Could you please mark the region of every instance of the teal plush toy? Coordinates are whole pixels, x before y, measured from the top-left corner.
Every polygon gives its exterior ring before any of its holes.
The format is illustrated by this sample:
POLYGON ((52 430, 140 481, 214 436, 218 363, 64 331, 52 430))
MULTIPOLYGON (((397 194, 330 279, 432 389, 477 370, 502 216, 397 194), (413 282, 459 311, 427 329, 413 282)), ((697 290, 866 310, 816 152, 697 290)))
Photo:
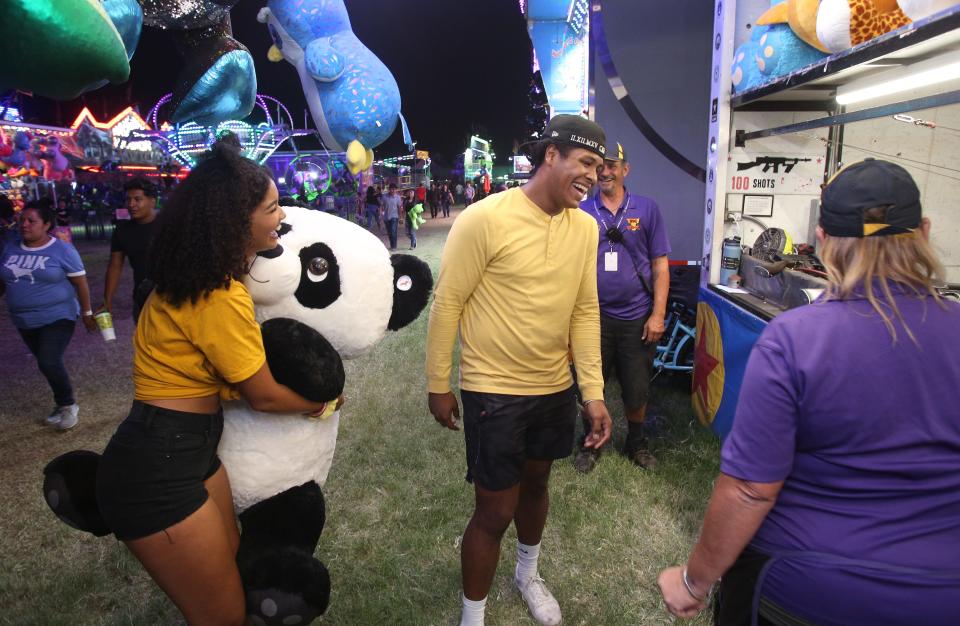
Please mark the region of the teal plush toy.
POLYGON ((60 100, 69 100, 109 82, 120 83, 127 81, 130 72, 129 57, 132 53, 126 46, 135 47, 139 34, 139 7, 134 2, 120 3, 111 2, 107 8, 116 15, 123 29, 123 35, 100 0, 1 0, 0 5, 0 59, 0 92, 11 89, 17 89, 60 100))
POLYGON ((424 211, 422 203, 417 203, 406 213, 411 227, 414 230, 418 230, 421 225, 426 221, 422 216, 423 211, 424 211))
MULTIPOLYGON (((819 61, 828 55, 804 42, 795 35, 788 24, 773 24, 773 25, 753 27, 751 39, 735 50, 731 76, 734 93, 742 93, 819 61)), ((779 4, 784 0, 774 0, 771 6, 779 4)))

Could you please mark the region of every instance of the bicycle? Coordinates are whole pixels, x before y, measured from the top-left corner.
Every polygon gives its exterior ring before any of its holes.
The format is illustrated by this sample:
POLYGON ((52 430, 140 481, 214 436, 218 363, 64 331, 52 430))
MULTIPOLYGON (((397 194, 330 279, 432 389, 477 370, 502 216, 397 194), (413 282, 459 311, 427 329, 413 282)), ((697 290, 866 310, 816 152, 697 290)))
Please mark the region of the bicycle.
POLYGON ((669 309, 665 322, 666 331, 661 339, 654 361, 654 374, 652 378, 655 378, 665 371, 674 372, 692 372, 693 368, 695 340, 696 313, 679 300, 671 300, 669 309))

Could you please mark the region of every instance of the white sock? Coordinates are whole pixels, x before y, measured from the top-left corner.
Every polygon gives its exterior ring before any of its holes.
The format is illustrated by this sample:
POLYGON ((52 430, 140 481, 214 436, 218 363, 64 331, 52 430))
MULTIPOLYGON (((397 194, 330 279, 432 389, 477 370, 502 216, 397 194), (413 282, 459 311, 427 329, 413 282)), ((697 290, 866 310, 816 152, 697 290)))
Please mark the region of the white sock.
POLYGON ((487 598, 475 601, 467 598, 463 594, 462 599, 463 605, 460 626, 484 626, 484 615, 487 598))
POLYGON ((522 582, 526 582, 537 575, 538 565, 538 559, 540 551, 540 544, 530 546, 517 541, 517 561, 515 573, 515 580, 522 582))

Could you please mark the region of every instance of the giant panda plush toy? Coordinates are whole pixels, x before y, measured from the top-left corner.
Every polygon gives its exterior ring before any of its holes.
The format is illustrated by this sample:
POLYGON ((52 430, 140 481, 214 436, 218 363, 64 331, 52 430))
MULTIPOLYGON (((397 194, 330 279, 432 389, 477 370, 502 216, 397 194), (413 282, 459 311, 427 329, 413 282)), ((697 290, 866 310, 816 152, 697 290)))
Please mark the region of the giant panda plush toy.
MULTIPOLYGON (((248 614, 254 624, 278 625, 307 624, 327 609, 331 584, 326 567, 313 556, 326 519, 322 490, 333 460, 340 418, 336 403, 344 388, 343 360, 365 354, 382 339, 387 330, 398 330, 415 320, 426 306, 433 282, 428 265, 413 255, 389 254, 379 239, 363 228, 335 216, 294 206, 283 206, 286 216, 281 226, 279 247, 256 257, 245 280, 261 326, 269 366, 276 379, 314 402, 329 402, 324 418, 256 412, 243 401, 224 402, 224 432, 217 451, 228 473, 241 528, 238 564, 246 593, 248 614)), ((92 488, 99 454, 76 450, 57 458, 45 467, 44 496, 55 513, 69 525, 100 535, 110 533, 97 510, 92 488)))

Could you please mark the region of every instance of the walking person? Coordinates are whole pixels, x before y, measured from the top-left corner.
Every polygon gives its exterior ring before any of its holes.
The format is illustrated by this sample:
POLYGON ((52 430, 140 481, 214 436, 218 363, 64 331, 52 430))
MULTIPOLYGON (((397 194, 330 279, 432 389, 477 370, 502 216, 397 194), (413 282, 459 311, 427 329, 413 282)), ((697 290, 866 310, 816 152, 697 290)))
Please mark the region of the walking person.
MULTIPOLYGON (((650 381, 656 349, 663 332, 670 281, 668 255, 671 250, 662 216, 656 203, 649 198, 627 192, 624 181, 631 170, 622 144, 611 142, 607 146, 603 169, 599 175, 599 191, 580 205, 581 209, 596 221, 599 232, 597 259, 597 276, 601 326, 601 349, 605 384, 615 377, 620 387, 628 430, 623 454, 640 468, 654 469, 656 463, 643 432, 650 391, 650 381)), ((590 472, 599 460, 601 450, 582 447, 574 459, 575 468, 584 473, 590 472)), ((584 435, 589 431, 584 421, 584 435)))
POLYGON ((135 325, 139 316, 141 300, 137 295, 139 289, 149 289, 149 283, 145 285, 150 246, 157 224, 156 217, 157 189, 151 182, 143 178, 135 178, 124 184, 126 207, 130 212, 131 220, 118 223, 111 237, 111 252, 106 274, 103 303, 96 313, 105 310, 113 314, 113 298, 120 281, 125 259, 128 259, 133 272, 132 315, 135 325))
POLYGON ((39 369, 47 380, 54 397, 54 410, 38 419, 41 424, 63 431, 73 428, 78 422, 79 409, 63 357, 74 331, 78 316, 89 333, 96 330, 84 265, 76 248, 49 234, 57 219, 50 205, 36 202, 26 204, 19 217, 20 242, 5 246, 0 261, 0 296, 5 292, 11 319, 29 350, 36 358, 39 369))
POLYGON ((239 535, 228 477, 215 452, 224 426, 220 398, 244 399, 257 411, 322 415, 326 405, 311 402, 276 382, 267 363, 262 339, 249 292, 241 281, 259 254, 276 248, 283 211, 279 206, 277 190, 267 171, 242 156, 234 146, 218 142, 209 157, 199 163, 173 193, 161 217, 148 273, 157 286, 143 307, 134 341, 134 403, 105 449, 97 473, 96 495, 99 509, 114 535, 126 545, 191 625, 240 625, 246 623, 245 597, 236 561, 239 535))
POLYGON ((604 135, 599 126, 578 116, 560 115, 549 122, 545 138, 531 149, 536 170, 528 185, 489 198, 466 209, 454 223, 445 246, 429 322, 426 365, 429 409, 440 425, 459 431, 460 408, 450 386, 453 348, 459 334, 461 348, 460 383, 467 456, 467 480, 474 483, 475 508, 464 534, 460 557, 463 586, 461 626, 482 626, 487 597, 497 566, 502 536, 511 523, 516 525, 518 540, 514 581, 537 623, 554 626, 562 621, 560 606, 538 573, 538 557, 549 504, 548 485, 552 463, 571 454, 578 409, 567 357, 572 349, 585 411, 592 423, 586 446, 599 447, 609 440, 611 423, 603 398, 596 277, 597 230, 594 221, 575 207, 594 182, 603 163, 604 135))
POLYGON ((433 181, 429 190, 428 191, 428 199, 431 217, 431 219, 435 219, 437 217, 440 207, 440 183, 433 181))
POLYGON ((473 203, 476 192, 476 188, 474 186, 472 182, 468 181, 465 188, 464 192, 465 206, 469 206, 473 203))
POLYGON ((663 570, 657 581, 669 612, 690 619, 706 607, 712 587, 721 578, 714 615, 717 626, 825 624, 954 626, 957 622, 960 579, 960 431, 954 399, 960 374, 960 304, 941 299, 934 285, 943 275, 943 267, 929 241, 930 221, 922 216, 919 190, 907 171, 891 162, 869 159, 841 170, 823 189, 816 235, 829 282, 822 300, 780 314, 767 325, 752 349, 743 379, 732 429, 722 448, 720 468, 700 534, 686 565, 663 570))
POLYGON ((397 185, 391 182, 388 188, 388 194, 383 197, 381 202, 383 213, 383 217, 387 230, 389 242, 389 249, 392 251, 397 249, 398 227, 398 223, 403 201, 397 192, 397 185))
POLYGON ((453 195, 448 186, 444 185, 441 190, 441 201, 442 215, 445 219, 450 216, 450 210, 454 200, 453 195))
POLYGON ((369 185, 366 190, 365 208, 366 224, 366 228, 371 231, 375 222, 379 227, 380 219, 380 210, 379 201, 374 185, 369 185))
POLYGON ((405 192, 404 211, 406 228, 406 232, 410 241, 410 250, 415 249, 417 245, 416 231, 419 227, 418 220, 422 220, 421 215, 423 211, 422 204, 416 201, 414 190, 410 189, 405 192))

